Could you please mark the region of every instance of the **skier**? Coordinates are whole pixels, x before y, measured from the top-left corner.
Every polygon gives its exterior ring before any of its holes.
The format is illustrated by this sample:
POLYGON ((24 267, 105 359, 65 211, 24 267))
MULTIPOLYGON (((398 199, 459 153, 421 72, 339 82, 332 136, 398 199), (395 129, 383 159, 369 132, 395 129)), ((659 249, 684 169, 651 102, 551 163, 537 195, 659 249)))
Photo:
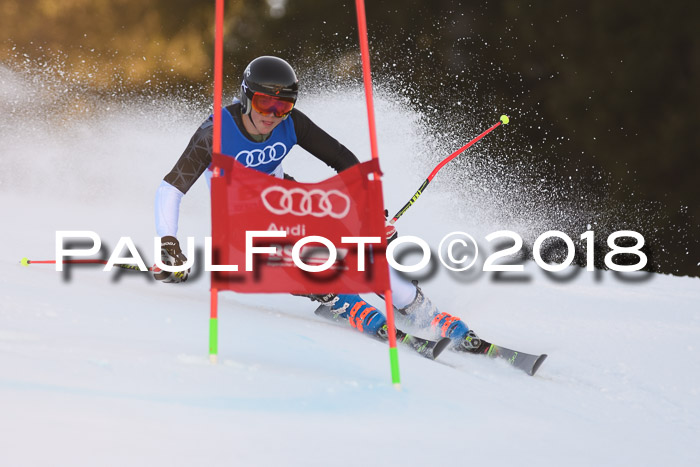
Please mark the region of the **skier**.
MULTIPOLYGON (((249 167, 276 177, 293 179, 283 172, 282 161, 294 144, 297 144, 338 172, 360 163, 354 154, 315 124, 295 106, 298 92, 298 80, 292 67, 284 60, 269 55, 255 58, 245 69, 239 95, 232 104, 222 109, 222 153, 236 154, 243 150, 262 150, 281 141, 277 148, 284 147, 284 153, 276 153, 274 157, 242 161, 249 167)), ((178 218, 181 199, 203 173, 209 181, 212 174, 209 168, 212 158, 213 122, 211 116, 197 129, 180 158, 158 187, 155 202, 156 231, 161 240, 161 252, 163 263, 171 265, 182 265, 186 260, 177 240, 178 218)), ((404 279, 394 269, 389 270, 394 303, 399 313, 397 318, 415 328, 434 331, 431 338, 446 337, 452 340, 454 349, 483 354, 485 344, 458 318, 439 311, 417 285, 404 279)), ((387 327, 384 315, 356 294, 306 295, 310 299, 323 303, 324 316, 346 321, 359 331, 386 339, 387 327)), ((153 277, 162 282, 185 282, 190 270, 175 273, 156 270, 153 277)), ((397 236, 393 225, 387 225, 387 238, 390 242, 397 236)))

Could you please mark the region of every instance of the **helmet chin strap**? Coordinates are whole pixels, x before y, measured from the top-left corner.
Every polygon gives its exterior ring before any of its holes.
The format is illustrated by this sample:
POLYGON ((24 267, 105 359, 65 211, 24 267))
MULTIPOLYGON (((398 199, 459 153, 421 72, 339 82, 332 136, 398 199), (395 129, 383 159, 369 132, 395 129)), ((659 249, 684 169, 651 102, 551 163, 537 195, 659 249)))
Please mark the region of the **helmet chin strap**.
POLYGON ((252 118, 252 116, 250 112, 249 111, 248 116, 250 121, 253 126, 259 134, 261 134, 260 131, 255 124, 252 118))

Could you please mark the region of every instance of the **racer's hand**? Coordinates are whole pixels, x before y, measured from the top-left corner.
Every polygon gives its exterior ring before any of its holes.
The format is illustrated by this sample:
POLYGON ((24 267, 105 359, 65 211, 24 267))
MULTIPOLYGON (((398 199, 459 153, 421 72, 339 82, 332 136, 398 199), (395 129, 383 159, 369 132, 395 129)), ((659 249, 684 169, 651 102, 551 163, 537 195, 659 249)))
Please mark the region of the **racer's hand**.
MULTIPOLYGON (((165 264, 171 266, 179 266, 184 264, 188 260, 182 252, 177 238, 171 236, 161 237, 161 261, 165 264)), ((154 279, 167 283, 174 283, 185 282, 189 276, 190 268, 184 271, 178 272, 171 272, 163 270, 157 267, 153 267, 154 279)))

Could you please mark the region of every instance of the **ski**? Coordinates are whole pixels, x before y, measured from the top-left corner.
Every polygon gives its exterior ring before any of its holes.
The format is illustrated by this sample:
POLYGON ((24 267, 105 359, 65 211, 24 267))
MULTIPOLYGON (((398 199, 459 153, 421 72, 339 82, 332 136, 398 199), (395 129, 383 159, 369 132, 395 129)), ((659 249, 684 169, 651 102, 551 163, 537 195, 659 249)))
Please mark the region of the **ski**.
MULTIPOLYGON (((409 347, 427 359, 435 360, 448 346, 457 353, 482 354, 494 359, 500 359, 505 361, 515 368, 523 371, 529 375, 534 375, 547 357, 547 354, 535 355, 513 350, 508 348, 496 345, 479 338, 479 344, 475 347, 468 350, 451 344, 452 340, 446 337, 442 338, 437 341, 430 340, 410 335, 396 328, 397 342, 409 347)), ((347 320, 334 313, 328 305, 321 304, 314 312, 317 316, 342 324, 348 324, 347 320)), ((377 335, 371 336, 384 341, 388 338, 385 325, 377 335)))
MULTIPOLYGON (((437 341, 433 341, 410 335, 396 328, 396 334, 397 342, 408 346, 412 348, 421 355, 427 358, 434 360, 451 344, 451 339, 447 338, 442 338, 437 341)), ((388 340, 388 336, 381 336, 382 340, 388 340)))
MULTIPOLYGON (((425 339, 410 335, 396 328, 396 338, 398 342, 412 349, 422 356, 432 360, 436 359, 451 343, 450 338, 442 338, 437 341, 425 339)), ((320 305, 314 312, 316 315, 338 323, 348 323, 348 321, 338 317, 338 315, 332 312, 331 308, 326 305, 320 305)), ((381 329, 384 330, 373 337, 386 342, 388 338, 385 327, 381 329)))
POLYGON ((513 350, 493 344, 481 339, 481 343, 477 348, 467 351, 454 348, 455 352, 462 353, 482 354, 494 359, 499 359, 505 361, 515 368, 519 369, 531 376, 535 374, 547 357, 547 354, 535 355, 513 350))

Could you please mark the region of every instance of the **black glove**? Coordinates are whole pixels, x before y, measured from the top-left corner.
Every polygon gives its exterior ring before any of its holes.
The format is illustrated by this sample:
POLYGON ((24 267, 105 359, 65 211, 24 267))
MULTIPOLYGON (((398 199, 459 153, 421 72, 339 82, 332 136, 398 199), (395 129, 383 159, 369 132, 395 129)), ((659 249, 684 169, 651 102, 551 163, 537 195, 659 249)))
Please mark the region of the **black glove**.
MULTIPOLYGON (((161 238, 161 261, 165 264, 171 266, 179 266, 184 264, 187 260, 180 247, 179 242, 174 236, 166 236, 161 238)), ((162 270, 154 266, 154 278, 165 283, 172 283, 185 282, 189 276, 190 268, 184 271, 178 272, 171 272, 162 270)))
POLYGON ((385 209, 385 218, 386 222, 385 229, 387 241, 387 245, 397 238, 398 234, 395 226, 392 224, 388 222, 388 211, 389 210, 385 209))

